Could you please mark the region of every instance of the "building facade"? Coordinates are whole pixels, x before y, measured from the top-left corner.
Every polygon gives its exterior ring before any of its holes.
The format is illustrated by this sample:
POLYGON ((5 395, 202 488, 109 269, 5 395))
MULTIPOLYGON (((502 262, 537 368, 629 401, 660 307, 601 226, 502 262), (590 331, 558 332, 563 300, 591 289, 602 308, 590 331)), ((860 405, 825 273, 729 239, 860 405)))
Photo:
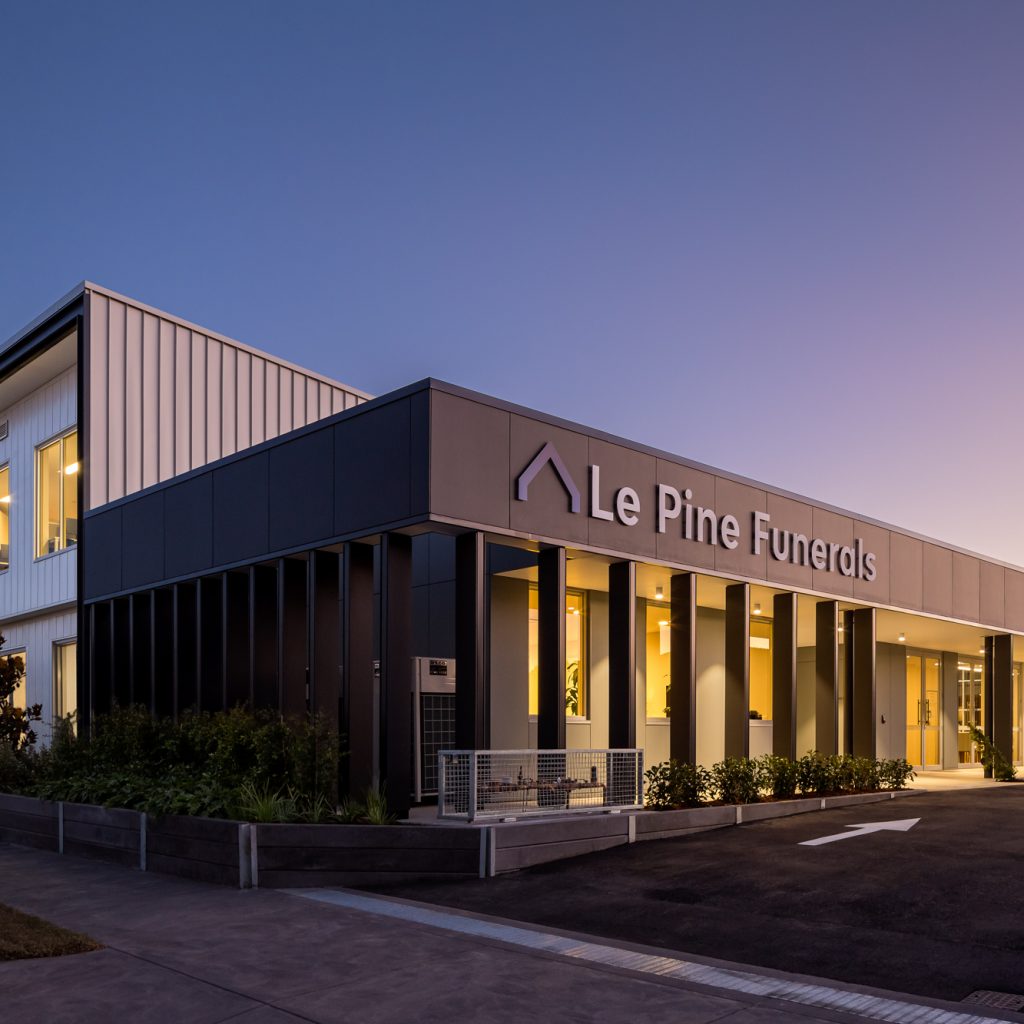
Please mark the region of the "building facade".
POLYGON ((367 395, 85 281, 6 343, 0 354, 0 627, 6 641, 2 655, 22 658, 26 679, 18 694, 19 703, 42 705, 44 723, 78 708, 81 566, 88 549, 83 536, 84 516, 91 509, 366 400, 367 395))
POLYGON ((77 702, 81 722, 117 704, 142 703, 161 715, 242 704, 326 715, 345 737, 350 787, 385 781, 392 805, 405 809, 438 744, 479 749, 642 747, 647 764, 671 757, 708 764, 727 756, 820 751, 906 759, 923 768, 954 769, 978 765, 969 727, 978 726, 1019 763, 1024 732, 1024 570, 775 488, 431 379, 373 399, 281 363, 86 286, 77 320, 79 367, 71 370, 87 413, 35 432, 30 446, 38 465, 47 444, 78 429, 78 516, 63 513, 53 537, 74 537, 78 560, 75 597, 49 611, 51 664, 62 640, 77 636, 77 702), (447 703, 413 704, 416 658, 456 677, 447 703))

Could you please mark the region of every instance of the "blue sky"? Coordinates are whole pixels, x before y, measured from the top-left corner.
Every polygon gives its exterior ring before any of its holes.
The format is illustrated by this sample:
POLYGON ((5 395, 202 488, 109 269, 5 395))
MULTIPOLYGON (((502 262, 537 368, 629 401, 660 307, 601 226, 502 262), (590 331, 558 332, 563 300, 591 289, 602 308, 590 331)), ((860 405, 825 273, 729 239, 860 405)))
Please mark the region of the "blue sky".
POLYGON ((0 336, 6 337, 84 277, 378 394, 430 374, 629 437, 1022 564, 1024 479, 1018 456, 1024 368, 1024 132, 1022 126, 1024 7, 1015 2, 497 3, 41 3, 5 5, 0 40, 0 336))

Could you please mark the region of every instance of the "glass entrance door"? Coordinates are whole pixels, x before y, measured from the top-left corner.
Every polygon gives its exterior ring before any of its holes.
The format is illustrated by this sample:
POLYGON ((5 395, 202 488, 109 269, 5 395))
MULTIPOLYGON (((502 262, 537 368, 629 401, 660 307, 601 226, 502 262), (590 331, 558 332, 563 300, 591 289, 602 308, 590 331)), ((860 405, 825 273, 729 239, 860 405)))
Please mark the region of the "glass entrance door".
POLYGON ((941 663, 938 657, 926 654, 907 654, 906 665, 907 732, 906 758, 912 765, 925 768, 941 766, 940 721, 940 695, 941 663))
POLYGON ((984 663, 980 659, 960 658, 958 662, 958 760, 960 765, 965 766, 980 764, 980 751, 971 738, 970 731, 972 726, 983 730, 984 714, 984 663))

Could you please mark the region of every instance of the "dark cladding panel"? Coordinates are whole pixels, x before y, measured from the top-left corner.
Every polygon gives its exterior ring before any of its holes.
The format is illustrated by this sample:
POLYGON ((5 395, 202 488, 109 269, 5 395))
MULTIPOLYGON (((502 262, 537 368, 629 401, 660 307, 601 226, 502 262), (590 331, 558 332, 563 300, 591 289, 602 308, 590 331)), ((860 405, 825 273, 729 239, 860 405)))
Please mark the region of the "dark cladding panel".
POLYGON ((82 561, 88 568, 85 578, 84 596, 86 600, 122 590, 121 560, 122 556, 122 509, 118 507, 90 517, 88 521, 88 559, 82 561))
MULTIPOLYGON (((655 511, 651 504, 655 489, 657 460, 652 456, 636 452, 630 448, 590 438, 588 464, 598 467, 599 501, 596 509, 585 509, 598 512, 598 517, 589 517, 589 541, 593 546, 615 550, 627 549, 639 555, 656 556, 656 532, 650 527, 655 511), (625 522, 617 514, 616 501, 621 492, 625 522), (625 488, 631 489, 635 494, 639 508, 632 510, 633 496, 625 488), (626 525, 635 518, 635 525, 626 525)), ((590 481, 585 481, 584 495, 590 495, 590 481)))
POLYGON ((433 514, 505 528, 509 526, 509 501, 508 497, 510 416, 508 412, 435 390, 431 392, 431 510, 433 514))
POLYGON ((891 583, 891 604, 916 609, 922 609, 923 563, 923 544, 921 540, 892 532, 890 542, 891 583))
POLYGON ((952 554, 950 550, 927 542, 923 547, 922 575, 923 583, 923 610, 947 616, 952 615, 953 587, 952 554))
POLYGON ((1004 626, 1004 570, 1002 566, 982 561, 980 568, 980 620, 985 623, 997 626, 1004 626))
POLYGON ((210 568, 213 563, 213 483, 212 474, 205 473, 199 476, 173 485, 165 490, 165 534, 166 540, 165 569, 168 580, 210 568))
POLYGON ((409 399, 402 399, 344 420, 334 427, 335 512, 334 517, 335 534, 340 534, 408 518, 413 512, 411 477, 411 416, 409 399))
MULTIPOLYGON (((123 588, 128 589, 143 587, 164 579, 164 544, 165 530, 164 507, 164 491, 158 491, 122 506, 122 517, 123 588)), ((89 555, 93 555, 92 519, 90 520, 89 555)))
POLYGON ((269 545, 271 550, 281 550, 318 542, 333 535, 334 509, 334 483, 331 472, 334 465, 334 431, 328 427, 269 450, 269 545))
MULTIPOLYGON (((213 472, 213 500, 214 564, 222 565, 263 556, 268 550, 268 452, 261 453, 221 466, 213 472)), ((295 501, 302 501, 304 497, 301 491, 293 495, 295 501)), ((290 454, 290 444, 280 450, 290 454)))
POLYGON ((512 415, 510 434, 510 478, 505 485, 511 502, 509 524, 512 530, 587 544, 589 537, 587 510, 588 502, 588 461, 589 443, 586 435, 523 416, 512 415), (536 474, 528 482, 525 501, 517 498, 517 480, 535 461, 536 474), (547 456, 556 452, 568 477, 563 480, 555 462, 547 456), (572 511, 574 489, 578 512, 572 511), (553 448, 544 450, 549 443, 553 448))

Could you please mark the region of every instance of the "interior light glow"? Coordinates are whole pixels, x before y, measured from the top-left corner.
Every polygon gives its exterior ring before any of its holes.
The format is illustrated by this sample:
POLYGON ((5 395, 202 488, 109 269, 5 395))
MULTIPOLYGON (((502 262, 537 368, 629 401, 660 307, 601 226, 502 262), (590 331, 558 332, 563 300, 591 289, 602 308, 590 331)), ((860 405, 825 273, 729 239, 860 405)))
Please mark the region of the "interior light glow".
POLYGON ((761 607, 760 603, 755 603, 753 611, 753 615, 761 615, 761 607))
POLYGON ((77 461, 66 466, 64 471, 66 475, 73 475, 79 471, 79 462, 77 461))
POLYGON ((898 638, 899 642, 905 642, 906 638, 905 634, 903 632, 899 633, 898 638))
POLYGON ((10 504, 11 500, 11 496, 12 495, 8 494, 0 497, 0 503, 6 504, 10 504))
POLYGON ((659 627, 665 627, 669 625, 668 621, 666 620, 660 620, 658 624, 659 624, 659 627))
POLYGON ((580 614, 580 610, 578 608, 574 608, 572 611, 573 615, 577 616, 580 614))
POLYGON ((664 594, 663 587, 659 585, 655 590, 655 596, 656 600, 664 600, 664 594))

